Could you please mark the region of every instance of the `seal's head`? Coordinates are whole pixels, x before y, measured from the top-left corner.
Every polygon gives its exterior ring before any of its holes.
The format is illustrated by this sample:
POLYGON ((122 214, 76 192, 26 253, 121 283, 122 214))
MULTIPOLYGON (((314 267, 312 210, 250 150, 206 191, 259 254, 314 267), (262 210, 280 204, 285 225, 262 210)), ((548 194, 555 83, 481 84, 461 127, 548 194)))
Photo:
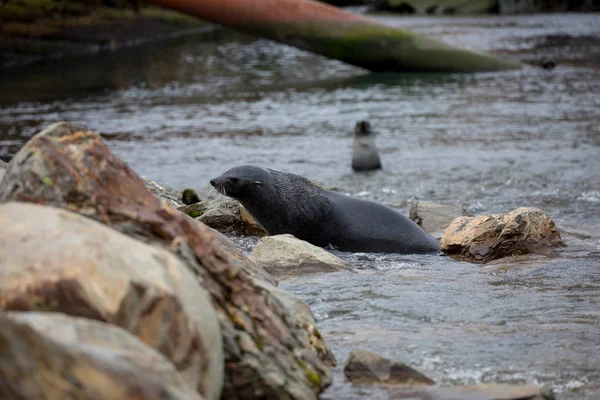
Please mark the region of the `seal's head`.
POLYGON ((371 134, 371 127, 369 122, 365 120, 364 121, 360 121, 356 123, 355 130, 355 134, 358 135, 364 135, 366 136, 371 134))
POLYGON ((266 169, 261 167, 249 164, 245 164, 230 169, 226 171, 220 176, 210 180, 211 185, 220 193, 227 196, 243 202, 245 200, 259 197, 266 179, 270 176, 270 172, 266 169))

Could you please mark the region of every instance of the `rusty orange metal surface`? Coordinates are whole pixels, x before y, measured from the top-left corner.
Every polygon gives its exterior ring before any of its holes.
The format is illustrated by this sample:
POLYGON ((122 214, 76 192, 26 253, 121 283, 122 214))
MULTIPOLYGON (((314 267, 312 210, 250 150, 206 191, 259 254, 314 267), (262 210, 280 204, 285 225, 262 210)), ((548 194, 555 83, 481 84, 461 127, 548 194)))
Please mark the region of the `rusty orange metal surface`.
POLYGON ((174 9, 203 19, 227 26, 241 26, 258 22, 269 23, 296 23, 305 21, 318 22, 356 22, 373 23, 373 20, 360 15, 351 13, 326 4, 310 0, 176 0, 149 0, 149 2, 168 8, 174 9))
POLYGON ((388 26, 373 19, 312 0, 145 0, 150 3, 175 10, 246 33, 276 41, 377 72, 432 71, 469 72, 490 71, 520 68, 520 63, 508 60, 502 60, 490 55, 456 48, 436 40, 388 26))

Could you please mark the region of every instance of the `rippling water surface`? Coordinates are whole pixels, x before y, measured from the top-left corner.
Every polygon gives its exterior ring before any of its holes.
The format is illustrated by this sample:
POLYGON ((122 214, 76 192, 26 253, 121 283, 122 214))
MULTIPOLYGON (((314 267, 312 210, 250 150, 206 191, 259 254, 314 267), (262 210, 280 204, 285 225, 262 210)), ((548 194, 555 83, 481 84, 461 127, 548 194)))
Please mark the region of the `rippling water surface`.
POLYGON ((144 175, 178 188, 192 187, 210 196, 208 180, 227 168, 246 161, 298 173, 349 193, 387 203, 406 213, 412 201, 423 200, 462 205, 472 214, 506 212, 520 206, 541 207, 555 219, 569 247, 550 257, 532 256, 501 260, 481 267, 436 256, 340 254, 354 265, 359 274, 340 273, 299 278, 280 284, 308 301, 339 362, 334 385, 325 393, 331 398, 387 398, 375 389, 357 389, 344 382, 340 369, 352 348, 364 348, 410 364, 441 383, 517 382, 540 383, 552 387, 564 399, 591 399, 600 397, 600 14, 580 15, 542 15, 522 17, 432 18, 377 17, 389 24, 409 28, 464 47, 488 51, 530 63, 547 57, 557 61, 557 68, 549 71, 529 66, 520 71, 478 74, 374 74, 287 47, 217 29, 196 36, 90 57, 66 59, 43 65, 2 71, 0 98, 0 155, 13 155, 33 133, 58 120, 81 122, 102 133, 111 149, 144 175), (352 129, 358 119, 369 119, 377 135, 384 171, 357 175, 350 170, 352 129))

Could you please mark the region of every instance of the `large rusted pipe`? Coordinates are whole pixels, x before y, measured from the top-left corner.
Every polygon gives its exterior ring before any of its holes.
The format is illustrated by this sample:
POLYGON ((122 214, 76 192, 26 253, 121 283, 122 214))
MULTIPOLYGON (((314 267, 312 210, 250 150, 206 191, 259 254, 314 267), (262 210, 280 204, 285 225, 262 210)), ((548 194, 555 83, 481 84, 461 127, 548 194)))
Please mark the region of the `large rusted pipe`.
POLYGON ((310 0, 146 0, 147 2, 178 11, 249 34, 273 40, 376 72, 433 71, 473 72, 515 69, 521 66, 518 62, 500 59, 491 55, 460 49, 409 31, 401 30, 383 24, 367 17, 347 12, 338 8, 310 0))

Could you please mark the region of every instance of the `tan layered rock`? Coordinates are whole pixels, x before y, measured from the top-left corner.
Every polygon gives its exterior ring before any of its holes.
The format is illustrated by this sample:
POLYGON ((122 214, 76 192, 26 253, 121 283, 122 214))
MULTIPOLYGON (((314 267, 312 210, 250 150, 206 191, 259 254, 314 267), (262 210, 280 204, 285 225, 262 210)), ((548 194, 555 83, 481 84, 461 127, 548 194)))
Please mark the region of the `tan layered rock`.
POLYGON ((90 219, 62 209, 26 203, 9 202, 0 205, 0 310, 35 310, 52 311, 99 320, 123 327, 166 356, 178 369, 189 386, 196 389, 208 399, 219 399, 223 378, 223 356, 221 336, 216 315, 208 292, 198 284, 192 272, 174 255, 165 249, 140 242, 90 219))
POLYGON ((441 249, 448 255, 464 260, 475 262, 486 262, 507 256, 525 254, 564 245, 559 231, 549 215, 539 209, 522 207, 505 214, 470 217, 461 217, 454 219, 444 232, 441 241, 441 249))
POLYGON ((371 352, 363 350, 353 350, 344 368, 344 373, 347 379, 356 383, 373 383, 389 385, 433 385, 434 381, 410 367, 402 363, 395 362, 371 352))
POLYGON ((39 313, 35 312, 13 313, 0 313, 0 397, 4 400, 70 399, 77 400, 164 400, 168 399, 189 400, 203 399, 186 381, 166 358, 131 334, 119 327, 83 318, 70 317, 60 313, 39 313))
MULTIPOLYGON (((126 164, 112 154, 102 141, 98 133, 89 131, 84 127, 61 122, 52 126, 35 136, 15 157, 0 188, 0 201, 16 200, 52 205, 77 212, 102 222, 116 230, 169 249, 180 257, 196 275, 197 279, 210 293, 213 305, 218 313, 225 357, 225 380, 222 398, 235 399, 273 398, 282 399, 313 399, 331 382, 331 360, 319 348, 329 349, 322 338, 311 332, 311 324, 306 323, 299 327, 299 317, 290 314, 285 301, 270 289, 272 285, 255 277, 250 271, 257 267, 239 252, 223 245, 213 230, 163 203, 145 188, 144 183, 126 164)), ((294 302, 302 303, 294 297, 294 302)))
POLYGON ((221 198, 211 201, 202 202, 201 207, 205 209, 197 219, 207 225, 221 232, 237 232, 252 235, 263 236, 267 235, 262 228, 237 200, 226 198, 221 198))
POLYGON ((338 257, 321 248, 296 238, 291 233, 271 236, 263 237, 255 247, 249 257, 253 261, 262 267, 269 273, 275 277, 281 279, 288 277, 313 273, 334 272, 342 270, 347 270, 352 271, 349 265, 338 257))
POLYGON ((243 232, 243 231, 238 202, 232 199, 219 198, 221 199, 209 201, 204 203, 205 211, 197 219, 208 226, 222 232, 243 232))

